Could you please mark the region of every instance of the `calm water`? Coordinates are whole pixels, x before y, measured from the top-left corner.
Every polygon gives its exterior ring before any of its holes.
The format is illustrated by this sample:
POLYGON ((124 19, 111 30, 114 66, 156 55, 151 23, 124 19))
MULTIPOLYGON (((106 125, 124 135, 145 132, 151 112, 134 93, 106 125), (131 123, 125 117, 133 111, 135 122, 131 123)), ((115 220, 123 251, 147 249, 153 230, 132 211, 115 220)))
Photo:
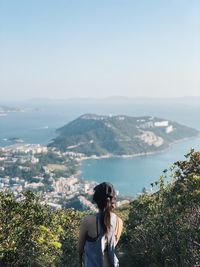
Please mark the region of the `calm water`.
MULTIPOLYGON (((51 139, 55 137, 55 130, 84 113, 113 114, 124 114, 132 116, 152 115, 173 120, 195 128, 200 130, 200 105, 185 105, 181 104, 177 105, 146 105, 138 104, 133 105, 129 104, 123 105, 97 104, 68 103, 54 104, 37 104, 25 105, 25 112, 19 113, 10 113, 5 117, 0 117, 0 146, 6 146, 12 143, 7 139, 15 137, 23 139, 25 143, 34 143, 47 144, 51 139)), ((169 168, 172 163, 177 160, 183 159, 185 154, 193 147, 200 150, 200 139, 196 138, 173 145, 170 149, 163 153, 152 156, 124 159, 117 158, 97 160, 89 160, 82 162, 81 171, 84 178, 90 180, 95 180, 100 182, 106 180, 112 182, 120 192, 122 194, 134 195, 142 190, 143 186, 149 188, 150 183, 157 179, 164 169, 169 168)))
POLYGON ((94 180, 99 182, 106 181, 113 183, 122 195, 126 195, 135 196, 139 192, 141 192, 143 187, 150 189, 150 183, 156 181, 165 169, 169 169, 173 162, 184 159, 184 155, 188 153, 191 147, 200 150, 200 138, 196 138, 175 144, 169 149, 165 152, 156 155, 125 159, 123 158, 112 158, 97 160, 85 160, 82 164, 81 169, 83 177, 89 180, 94 180))

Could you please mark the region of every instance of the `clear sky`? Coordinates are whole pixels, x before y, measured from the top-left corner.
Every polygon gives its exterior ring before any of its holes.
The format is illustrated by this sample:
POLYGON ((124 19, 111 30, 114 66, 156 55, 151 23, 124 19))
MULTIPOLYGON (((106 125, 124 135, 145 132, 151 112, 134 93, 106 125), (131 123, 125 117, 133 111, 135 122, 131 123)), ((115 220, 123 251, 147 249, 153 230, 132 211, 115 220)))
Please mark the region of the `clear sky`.
POLYGON ((104 97, 116 95, 135 97, 141 96, 152 97, 185 96, 189 95, 200 96, 200 0, 82 0, 0 0, 0 99, 23 99, 35 97, 65 98, 76 97, 104 97))

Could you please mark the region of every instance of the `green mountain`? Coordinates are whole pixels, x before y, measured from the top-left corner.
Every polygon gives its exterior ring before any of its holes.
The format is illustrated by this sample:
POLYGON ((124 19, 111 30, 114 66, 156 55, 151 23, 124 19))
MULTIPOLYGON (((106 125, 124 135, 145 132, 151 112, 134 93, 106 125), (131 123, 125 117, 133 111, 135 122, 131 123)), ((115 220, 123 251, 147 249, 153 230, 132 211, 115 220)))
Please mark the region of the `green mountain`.
POLYGON ((98 156, 107 155, 130 155, 160 151, 167 147, 174 142, 188 137, 197 136, 199 132, 196 130, 180 124, 173 121, 149 116, 141 117, 131 117, 122 115, 116 116, 104 116, 92 114, 85 114, 57 130, 58 136, 48 145, 57 148, 62 151, 66 151, 82 153, 88 156, 94 155, 98 156))

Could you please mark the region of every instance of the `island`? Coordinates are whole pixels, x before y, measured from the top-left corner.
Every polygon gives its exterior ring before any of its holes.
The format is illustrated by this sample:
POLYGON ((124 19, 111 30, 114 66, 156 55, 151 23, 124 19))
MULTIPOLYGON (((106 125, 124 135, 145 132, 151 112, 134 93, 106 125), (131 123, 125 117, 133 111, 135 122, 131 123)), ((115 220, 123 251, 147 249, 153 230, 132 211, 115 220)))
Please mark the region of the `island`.
MULTIPOLYGON (((169 120, 147 116, 143 117, 113 116, 104 116, 89 114, 85 114, 59 129, 58 130, 58 136, 50 143, 48 147, 40 144, 32 144, 20 143, 20 139, 17 136, 9 139, 16 143, 5 147, 0 147, 0 191, 6 192, 9 189, 17 198, 25 190, 30 190, 41 195, 42 203, 47 203, 52 209, 72 207, 81 210, 95 210, 92 200, 93 189, 97 183, 94 178, 93 182, 80 176, 80 165, 82 160, 89 157, 93 158, 131 156, 146 155, 158 152, 166 148, 174 142, 187 138, 198 135, 198 131, 169 120)), ((133 197, 124 196, 119 193, 118 198, 118 206, 131 201, 133 197)))
POLYGON ((23 143, 24 141, 24 140, 18 137, 12 137, 7 139, 9 140, 7 141, 10 141, 14 143, 23 143))
POLYGON ((84 114, 67 124, 57 130, 57 137, 52 140, 49 144, 49 147, 54 147, 61 151, 71 153, 80 153, 87 157, 92 157, 131 156, 144 155, 153 154, 162 151, 175 142, 188 138, 197 136, 200 133, 195 129, 191 128, 173 121, 161 118, 151 116, 133 117, 123 115, 111 116, 91 114, 84 114))
POLYGON ((22 108, 18 107, 12 107, 8 106, 10 107, 4 105, 0 105, 0 116, 6 116, 7 114, 5 113, 16 112, 24 112, 24 110, 22 108))

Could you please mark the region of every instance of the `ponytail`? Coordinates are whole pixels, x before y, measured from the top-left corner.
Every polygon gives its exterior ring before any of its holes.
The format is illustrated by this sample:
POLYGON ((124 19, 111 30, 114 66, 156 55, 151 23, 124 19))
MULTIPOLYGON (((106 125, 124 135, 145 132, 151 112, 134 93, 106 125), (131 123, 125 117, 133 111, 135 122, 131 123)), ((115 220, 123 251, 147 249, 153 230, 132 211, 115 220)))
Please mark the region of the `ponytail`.
POLYGON ((116 193, 114 188, 112 184, 104 182, 98 185, 94 188, 93 203, 96 203, 103 216, 102 215, 101 222, 104 229, 105 233, 108 233, 111 227, 111 211, 115 208, 116 204, 116 193))
POLYGON ((106 203, 104 213, 104 224, 105 232, 108 233, 111 227, 111 218, 112 204, 111 199, 109 196, 106 200, 106 203))

